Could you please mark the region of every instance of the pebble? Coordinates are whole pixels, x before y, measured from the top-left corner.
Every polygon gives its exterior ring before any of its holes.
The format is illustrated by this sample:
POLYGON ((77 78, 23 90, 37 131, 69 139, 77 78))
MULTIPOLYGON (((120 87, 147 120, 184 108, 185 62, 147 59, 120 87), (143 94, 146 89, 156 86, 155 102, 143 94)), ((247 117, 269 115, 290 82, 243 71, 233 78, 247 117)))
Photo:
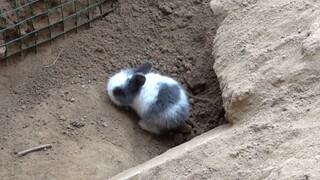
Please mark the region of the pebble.
POLYGON ((188 87, 192 90, 193 93, 197 94, 205 90, 207 85, 207 82, 203 80, 194 80, 196 79, 189 78, 188 80, 187 78, 187 83, 188 87))
POLYGON ((298 31, 299 34, 303 31, 299 28, 298 31))
POLYGON ((178 70, 178 69, 175 65, 172 69, 173 72, 177 72, 178 70))
POLYGON ((193 105, 195 102, 196 101, 192 98, 190 98, 189 101, 189 103, 193 105))
POLYGON ((190 70, 191 69, 193 65, 190 63, 186 63, 184 64, 186 68, 190 70))
POLYGON ((180 22, 182 23, 178 23, 177 26, 179 28, 183 28, 187 26, 187 23, 185 22, 180 22))
POLYGON ((179 60, 182 60, 183 58, 183 56, 179 56, 181 55, 177 56, 178 61, 179 60))
MULTIPOLYGON (((81 122, 75 121, 74 121, 70 123, 70 125, 76 128, 80 128, 85 126, 85 124, 81 122)), ((70 127, 70 129, 71 129, 71 128, 70 127)), ((73 128, 72 127, 72 129, 73 129, 73 128)))
POLYGON ((74 102, 76 100, 74 98, 70 98, 70 102, 74 102))
POLYGON ((105 122, 103 122, 102 125, 103 127, 107 127, 107 123, 105 122))
POLYGON ((63 115, 60 115, 59 119, 63 121, 67 120, 66 119, 63 115))
POLYGON ((95 50, 100 53, 104 51, 105 50, 101 47, 99 47, 95 50))
POLYGON ((60 109, 64 106, 60 103, 58 105, 59 110, 60 109))
POLYGON ((189 19, 195 16, 193 13, 189 12, 187 12, 184 16, 188 19, 189 19))
POLYGON ((173 12, 173 11, 169 6, 163 5, 164 6, 160 6, 159 9, 164 13, 172 14, 173 12))
MULTIPOLYGON (((166 25, 163 23, 159 23, 160 28, 161 27, 165 27, 166 25)), ((150 41, 149 39, 148 41, 150 41)))
POLYGON ((67 125, 66 128, 71 130, 75 130, 74 129, 71 125, 67 125))
POLYGON ((139 6, 135 5, 132 5, 132 9, 138 12, 139 12, 139 8, 140 10, 139 6))

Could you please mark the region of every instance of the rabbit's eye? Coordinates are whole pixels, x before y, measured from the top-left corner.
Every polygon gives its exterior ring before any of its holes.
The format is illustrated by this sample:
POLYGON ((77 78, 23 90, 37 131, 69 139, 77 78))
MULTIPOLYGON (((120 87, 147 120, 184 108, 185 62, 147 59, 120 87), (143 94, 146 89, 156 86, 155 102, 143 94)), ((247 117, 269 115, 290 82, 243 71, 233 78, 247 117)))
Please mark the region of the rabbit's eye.
POLYGON ((119 96, 124 94, 123 90, 121 88, 117 87, 113 90, 113 93, 115 96, 119 96))

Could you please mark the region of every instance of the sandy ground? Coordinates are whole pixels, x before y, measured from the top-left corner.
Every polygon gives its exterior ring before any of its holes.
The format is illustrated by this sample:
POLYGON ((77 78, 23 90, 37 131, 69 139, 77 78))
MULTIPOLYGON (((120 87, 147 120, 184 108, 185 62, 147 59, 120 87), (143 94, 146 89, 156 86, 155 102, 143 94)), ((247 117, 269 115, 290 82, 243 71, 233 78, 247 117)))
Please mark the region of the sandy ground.
POLYGON ((212 41, 216 33, 217 24, 223 19, 215 18, 209 7, 209 1, 190 0, 186 1, 119 1, 119 7, 116 12, 95 23, 91 29, 82 31, 78 34, 72 34, 65 39, 58 39, 52 42, 51 46, 47 45, 40 48, 38 54, 28 53, 23 60, 14 58, 0 64, 0 172, 2 179, 74 179, 107 178, 148 160, 175 146, 172 136, 166 138, 153 136, 141 130, 137 125, 137 118, 134 114, 114 107, 107 98, 105 91, 106 78, 121 68, 128 67, 138 64, 146 59, 153 59, 156 65, 155 69, 165 74, 169 74, 179 80, 188 91, 192 95, 203 99, 189 98, 192 105, 190 121, 194 122, 193 134, 180 137, 180 143, 224 123, 221 96, 219 85, 212 67, 214 63, 214 58, 212 54, 212 41), (51 143, 53 148, 29 154, 23 157, 18 157, 15 153, 25 149, 47 143, 51 143), (42 66, 50 64, 58 57, 54 65, 48 68, 42 66))
POLYGON ((227 17, 220 23, 214 42, 213 51, 216 58, 214 68, 217 74, 222 91, 222 96, 228 119, 233 125, 223 125, 159 156, 137 167, 123 173, 113 178, 135 177, 132 179, 221 179, 236 180, 240 179, 291 180, 317 180, 320 176, 320 142, 319 138, 320 130, 320 93, 320 67, 319 63, 320 53, 320 1, 271 0, 267 1, 261 0, 246 1, 238 0, 232 1, 212 0, 211 6, 215 15, 227 17))

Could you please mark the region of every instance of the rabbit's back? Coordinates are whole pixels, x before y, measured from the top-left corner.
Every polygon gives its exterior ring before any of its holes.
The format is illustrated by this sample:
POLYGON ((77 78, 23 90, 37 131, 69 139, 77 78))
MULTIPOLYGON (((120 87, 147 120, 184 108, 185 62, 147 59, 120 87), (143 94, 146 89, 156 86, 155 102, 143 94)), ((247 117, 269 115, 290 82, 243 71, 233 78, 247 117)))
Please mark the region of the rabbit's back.
POLYGON ((158 74, 154 73, 150 73, 146 75, 146 81, 141 90, 139 94, 135 99, 135 100, 132 105, 132 108, 136 110, 136 111, 140 116, 148 111, 149 107, 156 101, 162 84, 173 85, 178 85, 178 83, 174 80, 168 77, 158 74))
POLYGON ((159 129, 171 129, 175 128, 185 121, 187 117, 189 109, 189 104, 185 93, 178 82, 171 78, 157 74, 151 73, 146 75, 146 83, 142 88, 140 93, 137 97, 134 103, 133 107, 141 117, 145 121, 150 125, 159 127, 159 129))

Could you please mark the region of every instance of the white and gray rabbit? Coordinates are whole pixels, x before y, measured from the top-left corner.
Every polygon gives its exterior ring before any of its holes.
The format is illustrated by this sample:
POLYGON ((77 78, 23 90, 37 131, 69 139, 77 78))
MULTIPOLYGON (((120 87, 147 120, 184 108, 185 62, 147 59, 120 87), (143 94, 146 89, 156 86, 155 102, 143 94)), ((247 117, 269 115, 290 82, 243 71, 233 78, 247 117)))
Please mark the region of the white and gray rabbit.
POLYGON ((110 78, 107 85, 107 89, 108 95, 112 102, 119 106, 130 106, 140 117, 139 126, 145 130, 155 134, 167 134, 177 129, 185 124, 189 114, 189 104, 187 96, 184 90, 178 82, 172 78, 151 72, 153 64, 148 61, 136 67, 122 70, 110 78))

